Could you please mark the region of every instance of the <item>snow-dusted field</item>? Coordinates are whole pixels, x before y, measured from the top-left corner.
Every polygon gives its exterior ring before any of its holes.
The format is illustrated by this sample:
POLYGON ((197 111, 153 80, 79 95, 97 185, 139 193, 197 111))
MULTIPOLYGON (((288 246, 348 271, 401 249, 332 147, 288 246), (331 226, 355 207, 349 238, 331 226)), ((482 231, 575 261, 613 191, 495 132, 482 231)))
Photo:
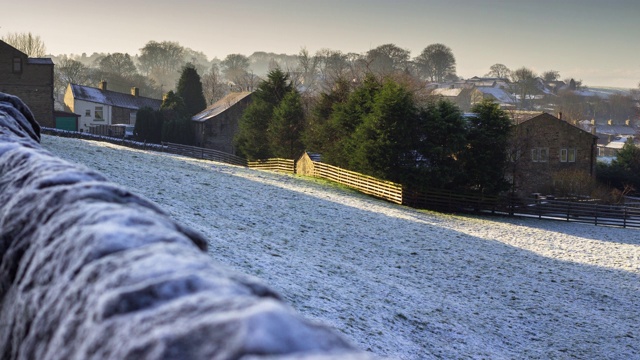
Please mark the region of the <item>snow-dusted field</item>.
POLYGON ((209 237, 211 259, 264 279, 304 316, 335 327, 356 345, 375 354, 402 359, 479 359, 568 358, 591 359, 640 359, 640 231, 572 223, 518 219, 462 217, 420 211, 391 204, 310 179, 125 148, 114 145, 43 135, 42 145, 62 158, 97 169, 111 179, 156 202, 178 221, 192 227, 209 237))

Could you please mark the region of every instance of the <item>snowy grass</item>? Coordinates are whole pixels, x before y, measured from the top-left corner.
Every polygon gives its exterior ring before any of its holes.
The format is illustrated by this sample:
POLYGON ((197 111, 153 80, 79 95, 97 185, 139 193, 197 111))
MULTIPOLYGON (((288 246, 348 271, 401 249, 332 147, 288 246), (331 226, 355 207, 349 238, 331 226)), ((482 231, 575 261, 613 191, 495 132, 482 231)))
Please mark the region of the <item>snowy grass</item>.
POLYGON ((99 170, 109 178, 156 202, 178 221, 194 228, 210 239, 209 252, 213 260, 264 279, 304 316, 335 327, 356 345, 375 354, 402 359, 463 358, 521 359, 527 358, 640 359, 640 231, 552 221, 454 216, 405 208, 318 181, 170 155, 129 149, 115 145, 44 135, 42 145, 62 158, 99 170))

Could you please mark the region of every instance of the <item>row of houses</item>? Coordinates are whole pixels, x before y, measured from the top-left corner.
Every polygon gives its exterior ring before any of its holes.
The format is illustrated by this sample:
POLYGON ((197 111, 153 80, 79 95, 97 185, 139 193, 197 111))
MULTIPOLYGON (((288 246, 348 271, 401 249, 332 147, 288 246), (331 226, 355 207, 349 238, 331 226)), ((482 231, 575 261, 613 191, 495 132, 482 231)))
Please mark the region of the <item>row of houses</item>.
MULTIPOLYGON (((69 83, 63 100, 67 111, 55 114, 53 110, 53 63, 48 59, 31 59, 14 48, 0 41, 0 91, 14 94, 22 98, 31 108, 39 122, 44 126, 89 132, 93 129, 115 124, 135 124, 137 111, 144 106, 159 110, 162 101, 141 96, 137 88, 132 88, 130 93, 120 93, 109 90, 106 81, 96 88, 69 83)), ((575 126, 547 113, 530 113, 517 121, 518 129, 514 142, 513 171, 508 175, 520 194, 524 195, 534 193, 554 194, 560 180, 557 175, 571 170, 594 176, 596 157, 599 153, 598 140, 605 136, 597 136, 598 124, 582 124, 575 126)), ((192 118, 197 142, 199 146, 235 154, 233 139, 238 127, 238 122, 244 110, 249 105, 252 96, 250 92, 231 93, 192 118)), ((459 98, 463 94, 476 101, 489 97, 501 104, 507 104, 511 98, 507 93, 504 80, 495 78, 473 78, 446 88, 437 88, 433 90, 442 96, 454 95, 459 98)), ((635 130, 629 126, 626 132, 635 134, 635 130)))

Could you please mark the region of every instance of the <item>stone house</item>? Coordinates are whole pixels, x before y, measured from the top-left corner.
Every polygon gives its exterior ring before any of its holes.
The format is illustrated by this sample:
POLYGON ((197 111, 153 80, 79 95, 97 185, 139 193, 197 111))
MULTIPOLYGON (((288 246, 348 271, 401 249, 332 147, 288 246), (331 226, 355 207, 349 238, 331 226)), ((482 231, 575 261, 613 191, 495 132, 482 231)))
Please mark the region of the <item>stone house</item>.
POLYGON ((244 111, 251 102, 251 92, 232 92, 227 95, 201 112, 192 117, 197 145, 203 147, 225 152, 231 154, 235 154, 235 147, 233 141, 238 129, 238 123, 244 111))
POLYGON ((30 109, 41 126, 48 127, 55 127, 54 118, 54 98, 53 94, 54 74, 54 64, 52 60, 48 58, 30 58, 24 53, 4 42, 0 40, 0 92, 6 93, 19 97, 30 109))
POLYGON ((141 108, 148 107, 154 110, 159 110, 163 100, 149 98, 140 96, 138 88, 134 87, 129 94, 107 90, 107 82, 101 81, 99 88, 96 88, 74 84, 69 84, 65 92, 64 101, 66 110, 79 115, 78 127, 78 131, 87 132, 93 127, 103 125, 124 124, 135 125, 137 112, 141 108))
POLYGON ((510 149, 510 164, 507 174, 507 178, 512 184, 515 193, 521 197, 528 197, 535 193, 560 196, 579 191, 579 186, 584 186, 586 181, 594 177, 597 151, 597 137, 592 134, 554 116, 547 113, 543 113, 516 125, 510 149))

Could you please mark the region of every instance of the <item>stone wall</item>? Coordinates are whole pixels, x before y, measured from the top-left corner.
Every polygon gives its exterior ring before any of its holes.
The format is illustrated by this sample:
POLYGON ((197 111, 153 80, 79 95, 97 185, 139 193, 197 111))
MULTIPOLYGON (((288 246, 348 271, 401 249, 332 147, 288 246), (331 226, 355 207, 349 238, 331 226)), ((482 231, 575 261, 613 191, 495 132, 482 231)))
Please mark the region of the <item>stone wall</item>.
POLYGON ((39 147, 39 127, 24 105, 17 98, 0 94, 0 325, 0 359, 331 359, 370 359, 369 355, 355 349, 332 330, 304 319, 283 303, 279 296, 257 279, 234 272, 213 262, 206 252, 208 240, 192 230, 173 221, 154 204, 110 182, 92 170, 65 162, 39 147))
POLYGON ((592 134, 574 126, 549 114, 544 113, 529 120, 523 122, 517 126, 514 138, 515 146, 512 152, 519 152, 519 161, 513 167, 516 176, 516 189, 521 196, 526 197, 532 193, 553 194, 556 190, 556 179, 564 173, 571 174, 585 174, 587 178, 595 176, 596 139, 592 134), (561 153, 563 149, 568 151, 575 150, 575 160, 561 160, 561 153), (544 149, 547 158, 533 161, 532 150, 544 149))
POLYGON ((42 126, 55 127, 55 122, 53 114, 54 109, 53 86, 54 77, 53 72, 54 67, 53 62, 47 61, 42 61, 42 59, 30 59, 23 53, 5 43, 0 40, 0 92, 8 93, 19 97, 27 104, 38 121, 42 126), (13 72, 13 62, 14 58, 20 58, 22 70, 19 72, 13 72))

